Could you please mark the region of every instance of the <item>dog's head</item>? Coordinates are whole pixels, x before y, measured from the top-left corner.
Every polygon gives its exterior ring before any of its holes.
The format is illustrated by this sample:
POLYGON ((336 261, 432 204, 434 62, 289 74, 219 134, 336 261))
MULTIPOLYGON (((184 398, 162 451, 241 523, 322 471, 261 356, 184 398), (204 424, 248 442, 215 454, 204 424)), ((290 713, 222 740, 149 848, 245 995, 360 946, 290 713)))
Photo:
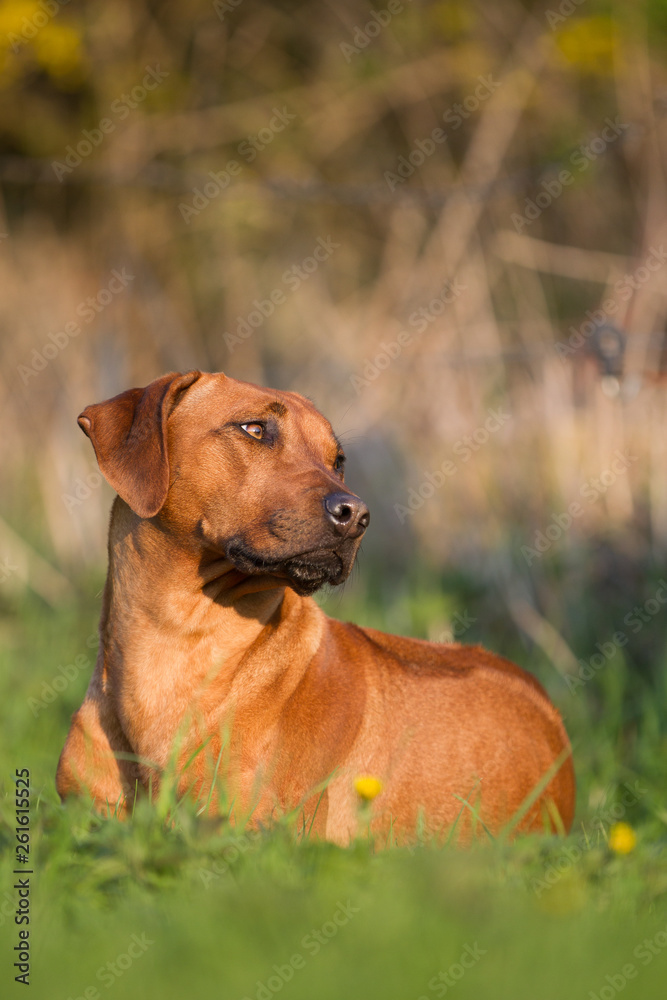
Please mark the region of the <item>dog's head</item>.
POLYGON ((344 455, 329 423, 306 398, 290 392, 278 392, 216 374, 194 372, 166 375, 144 388, 131 389, 107 401, 87 407, 77 420, 93 443, 101 472, 126 504, 141 518, 156 518, 183 543, 226 556, 243 574, 273 574, 286 579, 300 594, 312 593, 326 583, 338 584, 347 579, 370 515, 365 504, 344 486, 344 455))

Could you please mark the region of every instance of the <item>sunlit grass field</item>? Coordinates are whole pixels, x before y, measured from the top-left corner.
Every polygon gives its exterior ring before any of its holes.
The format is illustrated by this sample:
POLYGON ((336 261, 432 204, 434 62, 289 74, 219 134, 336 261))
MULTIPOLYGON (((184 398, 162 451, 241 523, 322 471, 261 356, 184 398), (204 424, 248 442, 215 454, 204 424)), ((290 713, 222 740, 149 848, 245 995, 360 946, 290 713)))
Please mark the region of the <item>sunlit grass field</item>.
MULTIPOLYGON (((143 802, 127 823, 94 817, 83 803, 59 804, 53 775, 70 716, 82 699, 94 658, 100 580, 86 582, 80 601, 55 613, 33 598, 7 609, 1 623, 2 879, 0 901, 2 995, 68 1000, 76 998, 212 997, 228 1000, 379 998, 562 998, 664 997, 667 975, 667 780, 665 611, 661 608, 621 647, 580 687, 568 684, 538 647, 529 645, 500 614, 498 597, 473 580, 423 572, 393 592, 378 578, 360 572, 345 590, 322 599, 328 613, 388 630, 432 637, 442 621, 465 623, 464 641, 480 641, 536 672, 560 707, 572 739, 578 780, 578 810, 570 837, 535 837, 499 842, 486 837, 468 851, 426 844, 383 850, 363 839, 346 850, 310 839, 295 818, 263 833, 249 833, 197 815, 187 802, 165 823, 169 800, 154 808, 143 802), (31 984, 28 990, 12 978, 19 927, 14 923, 14 771, 26 767, 31 772, 31 984)), ((613 630, 610 623, 656 592, 658 576, 615 608, 593 600, 566 621, 571 648, 586 663, 613 630)))

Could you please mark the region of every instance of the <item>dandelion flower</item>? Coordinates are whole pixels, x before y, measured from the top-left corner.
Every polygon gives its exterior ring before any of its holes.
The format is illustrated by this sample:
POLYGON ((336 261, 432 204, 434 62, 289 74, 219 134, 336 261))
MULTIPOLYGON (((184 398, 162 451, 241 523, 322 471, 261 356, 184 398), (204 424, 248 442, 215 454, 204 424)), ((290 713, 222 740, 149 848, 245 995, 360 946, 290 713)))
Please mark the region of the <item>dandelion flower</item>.
POLYGON ((637 837, 635 832, 631 826, 626 823, 620 822, 613 825, 610 830, 608 842, 611 849, 618 854, 628 854, 635 848, 637 841, 637 837))
POLYGON ((366 801, 371 801, 383 791, 383 783, 379 778, 369 775, 358 775, 354 781, 354 786, 356 791, 360 798, 366 801))

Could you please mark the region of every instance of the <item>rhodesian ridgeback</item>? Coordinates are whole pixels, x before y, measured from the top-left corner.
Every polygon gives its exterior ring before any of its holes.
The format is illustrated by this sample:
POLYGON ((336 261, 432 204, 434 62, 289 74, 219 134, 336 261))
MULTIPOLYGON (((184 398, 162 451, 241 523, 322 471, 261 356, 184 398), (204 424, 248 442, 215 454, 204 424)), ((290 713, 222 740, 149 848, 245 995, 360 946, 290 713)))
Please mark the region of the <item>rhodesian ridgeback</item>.
POLYGON ((344 845, 355 835, 360 821, 406 842, 419 826, 437 835, 456 827, 458 839, 470 839, 478 823, 494 833, 514 818, 517 830, 570 829, 574 806, 574 778, 567 737, 559 715, 536 680, 512 663, 480 648, 393 636, 328 618, 310 596, 324 585, 340 585, 348 576, 370 517, 365 503, 344 485, 344 455, 329 423, 305 397, 234 380, 222 373, 171 374, 85 409, 77 420, 93 444, 101 472, 118 494, 112 508, 98 659, 85 699, 74 716, 56 774, 59 794, 88 793, 100 809, 122 812, 140 791, 158 788, 165 768, 176 767, 179 794, 193 794, 214 809, 221 780, 240 811, 261 823, 297 808, 316 834, 344 845), (369 806, 359 809, 359 775, 379 778, 382 790, 369 806))

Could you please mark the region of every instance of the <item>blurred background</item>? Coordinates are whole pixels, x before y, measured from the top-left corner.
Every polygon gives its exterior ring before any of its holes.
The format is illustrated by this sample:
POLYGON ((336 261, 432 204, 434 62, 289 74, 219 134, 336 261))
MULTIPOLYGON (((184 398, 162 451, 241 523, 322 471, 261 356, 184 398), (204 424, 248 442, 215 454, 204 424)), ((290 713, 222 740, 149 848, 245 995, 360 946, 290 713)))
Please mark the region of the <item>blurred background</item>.
POLYGON ((348 483, 368 501, 373 519, 354 578, 343 591, 322 598, 333 614, 439 640, 479 641, 533 665, 561 701, 572 696, 572 678, 584 679, 594 707, 601 685, 612 685, 626 736, 638 726, 638 695, 664 686, 665 606, 659 596, 667 543, 665 396, 667 67, 667 2, 403 2, 270 3, 248 0, 95 3, 0 0, 0 327, 2 331, 0 585, 6 637, 12 637, 9 617, 24 599, 52 609, 87 600, 94 629, 111 493, 75 420, 83 407, 171 370, 201 368, 308 395, 331 420, 349 455, 348 483), (604 659, 630 672, 599 670, 592 684, 579 673, 619 629, 628 634, 604 659))
MULTIPOLYGON (((29 767, 33 792, 35 997, 89 996, 104 964, 126 954, 130 930, 157 942, 120 984, 123 997, 206 995, 267 998, 263 983, 348 896, 362 913, 283 993, 296 997, 431 998, 446 989, 438 978, 473 943, 490 952, 457 988, 457 998, 608 996, 626 985, 618 970, 635 956, 641 1000, 665 995, 661 961, 642 969, 666 945, 667 466, 665 321, 667 306, 667 0, 492 0, 340 0, 316 3, 241 0, 0 1, 0 848, 0 926, 11 927, 15 768, 29 767), (84 407, 172 370, 205 369, 308 395, 331 420, 349 455, 347 481, 370 505, 372 522, 351 580, 317 599, 336 617, 437 641, 480 642, 535 672, 558 704, 573 742, 579 804, 571 837, 480 845, 479 851, 386 851, 358 842, 348 851, 305 842, 282 826, 240 858, 233 828, 181 811, 176 825, 148 807, 126 824, 98 821, 83 803, 60 806, 53 778, 71 715, 81 703, 95 657, 111 492, 75 419, 84 407)), ((14 937, 8 933, 4 969, 12 968, 14 937)))

